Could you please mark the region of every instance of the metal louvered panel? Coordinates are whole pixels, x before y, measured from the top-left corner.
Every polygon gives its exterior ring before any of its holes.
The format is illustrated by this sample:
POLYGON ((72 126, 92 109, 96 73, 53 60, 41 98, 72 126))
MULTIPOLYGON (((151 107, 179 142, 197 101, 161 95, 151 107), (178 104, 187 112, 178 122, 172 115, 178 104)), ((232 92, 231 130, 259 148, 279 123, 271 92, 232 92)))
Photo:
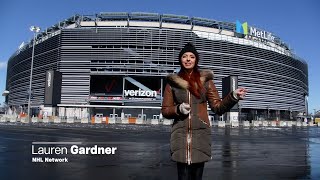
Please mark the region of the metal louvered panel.
MULTIPOLYGON (((60 58, 59 50, 60 46, 60 35, 56 35, 40 43, 35 46, 35 52, 33 68, 32 89, 33 95, 32 93, 31 104, 33 106, 38 106, 44 104, 45 72, 51 69, 57 70, 58 66, 58 62, 60 58)), ((8 63, 7 78, 7 88, 10 93, 8 100, 8 105, 18 105, 16 106, 25 105, 28 103, 28 95, 27 91, 29 86, 30 71, 31 65, 31 55, 32 47, 29 47, 15 56, 11 57, 8 63)))
MULTIPOLYGON (((217 89, 221 92, 221 78, 231 75, 239 75, 239 85, 250 89, 247 98, 242 103, 242 108, 252 108, 265 109, 269 106, 275 109, 286 110, 290 107, 295 111, 305 111, 304 95, 308 93, 308 68, 306 63, 280 52, 276 48, 272 48, 260 43, 224 35, 211 33, 201 33, 190 30, 174 28, 134 27, 91 27, 62 29, 60 33, 40 43, 36 47, 33 82, 34 100, 33 104, 43 104, 45 72, 51 68, 62 73, 61 94, 61 104, 80 104, 87 103, 90 92, 90 75, 151 76, 164 77, 179 67, 178 56, 180 49, 188 42, 192 42, 200 53, 200 68, 205 69, 214 70, 217 89)), ((12 57, 8 63, 7 87, 10 92, 9 104, 24 104, 29 77, 30 69, 31 47, 12 57)))
POLYGON ((88 75, 83 79, 77 79, 70 77, 73 83, 63 82, 63 86, 62 101, 67 102, 71 97, 70 92, 78 95, 81 102, 85 101, 85 95, 90 94, 84 92, 85 86, 89 86, 89 78, 90 74, 110 75, 115 74, 120 75, 163 76, 174 71, 178 67, 177 58, 180 49, 187 42, 193 42, 200 53, 200 67, 211 69, 215 72, 215 80, 218 81, 217 86, 218 90, 221 91, 221 87, 219 83, 223 77, 231 74, 239 76, 239 85, 247 87, 250 91, 248 98, 243 103, 243 108, 254 106, 266 106, 275 104, 279 109, 287 109, 289 103, 292 109, 299 110, 304 110, 304 93, 308 93, 308 83, 307 78, 306 65, 288 56, 278 53, 252 46, 237 44, 225 41, 215 41, 200 37, 196 34, 189 30, 142 28, 129 27, 131 28, 107 28, 67 29, 62 32, 62 41, 60 71, 65 74, 77 76, 80 75, 88 75), (82 87, 78 90, 72 91, 73 86, 82 87), (260 84, 260 88, 255 87, 260 84))

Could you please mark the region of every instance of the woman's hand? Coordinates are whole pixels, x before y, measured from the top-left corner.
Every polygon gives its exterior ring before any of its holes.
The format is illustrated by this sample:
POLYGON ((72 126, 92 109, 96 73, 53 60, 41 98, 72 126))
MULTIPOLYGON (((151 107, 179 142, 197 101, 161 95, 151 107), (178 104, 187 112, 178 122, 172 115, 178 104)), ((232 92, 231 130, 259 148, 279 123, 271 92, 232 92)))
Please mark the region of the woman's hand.
POLYGON ((185 115, 189 114, 191 109, 190 105, 188 103, 184 103, 183 101, 183 103, 179 105, 179 109, 180 113, 184 114, 185 115))
POLYGON ((245 96, 248 91, 247 89, 243 88, 239 88, 235 90, 233 94, 238 100, 243 100, 245 96))

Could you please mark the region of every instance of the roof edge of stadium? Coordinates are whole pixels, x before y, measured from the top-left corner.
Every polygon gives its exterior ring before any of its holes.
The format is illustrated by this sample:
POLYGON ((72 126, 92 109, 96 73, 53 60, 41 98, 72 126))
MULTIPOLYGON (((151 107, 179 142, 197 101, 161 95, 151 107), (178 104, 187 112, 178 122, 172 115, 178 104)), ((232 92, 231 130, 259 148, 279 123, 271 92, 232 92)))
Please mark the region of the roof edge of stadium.
MULTIPOLYGON (((220 30, 225 30, 229 31, 236 32, 236 24, 234 23, 214 20, 205 18, 197 17, 192 17, 181 15, 167 14, 163 14, 144 12, 101 12, 93 15, 82 15, 76 14, 69 18, 59 22, 52 26, 47 28, 41 32, 37 34, 36 41, 37 41, 43 37, 54 33, 59 30, 64 29, 71 25, 76 24, 76 28, 77 27, 81 28, 81 22, 86 21, 92 21, 96 22, 103 21, 129 21, 127 22, 134 21, 144 21, 166 23, 173 23, 184 24, 194 26, 199 26, 219 29, 220 30)), ((285 49, 289 52, 290 56, 306 64, 306 61, 295 54, 292 49, 289 49, 289 47, 285 42, 281 41, 279 37, 275 36, 275 39, 277 39, 276 44, 285 49)), ((24 47, 20 47, 11 57, 18 53, 22 50, 28 46, 32 46, 34 40, 30 40, 29 43, 25 43, 24 47)))

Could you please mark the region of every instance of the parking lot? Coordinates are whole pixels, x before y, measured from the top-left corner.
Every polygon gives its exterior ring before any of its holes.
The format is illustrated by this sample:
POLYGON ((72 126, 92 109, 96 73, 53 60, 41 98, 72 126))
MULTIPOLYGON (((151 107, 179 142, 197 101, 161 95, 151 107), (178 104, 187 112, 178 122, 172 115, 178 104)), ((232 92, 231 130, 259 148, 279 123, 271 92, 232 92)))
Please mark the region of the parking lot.
MULTIPOLYGON (((40 123, 32 124, 10 123, 0 123, 0 179, 50 179, 149 179, 177 179, 176 170, 176 164, 170 160, 169 142, 170 132, 170 126, 156 125, 86 124, 50 124, 40 123), (70 153, 57 155, 32 155, 32 145, 50 147, 69 147, 75 144, 84 147, 92 147, 96 145, 100 147, 118 147, 114 154, 103 155, 91 154, 74 154, 70 153), (67 158, 69 162, 32 162, 33 157, 67 158), (49 144, 40 144, 45 142, 49 144)), ((214 126, 212 130, 212 149, 213 159, 205 165, 204 179, 320 179, 320 131, 318 127, 242 127, 232 128, 228 126, 223 128, 214 126)))

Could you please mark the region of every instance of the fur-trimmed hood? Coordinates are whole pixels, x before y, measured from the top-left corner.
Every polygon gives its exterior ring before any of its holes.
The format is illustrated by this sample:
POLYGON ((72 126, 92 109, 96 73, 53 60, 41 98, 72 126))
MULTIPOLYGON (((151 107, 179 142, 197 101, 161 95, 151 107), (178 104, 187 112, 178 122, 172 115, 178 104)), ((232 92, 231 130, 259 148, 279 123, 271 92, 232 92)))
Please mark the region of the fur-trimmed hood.
MULTIPOLYGON (((179 87, 184 89, 188 89, 189 85, 189 83, 185 80, 179 76, 178 75, 177 73, 172 73, 174 74, 170 74, 167 76, 167 80, 170 85, 179 87)), ((206 84, 204 83, 210 80, 213 80, 214 75, 212 70, 205 69, 207 70, 199 70, 200 72, 200 80, 202 84, 206 84)))

